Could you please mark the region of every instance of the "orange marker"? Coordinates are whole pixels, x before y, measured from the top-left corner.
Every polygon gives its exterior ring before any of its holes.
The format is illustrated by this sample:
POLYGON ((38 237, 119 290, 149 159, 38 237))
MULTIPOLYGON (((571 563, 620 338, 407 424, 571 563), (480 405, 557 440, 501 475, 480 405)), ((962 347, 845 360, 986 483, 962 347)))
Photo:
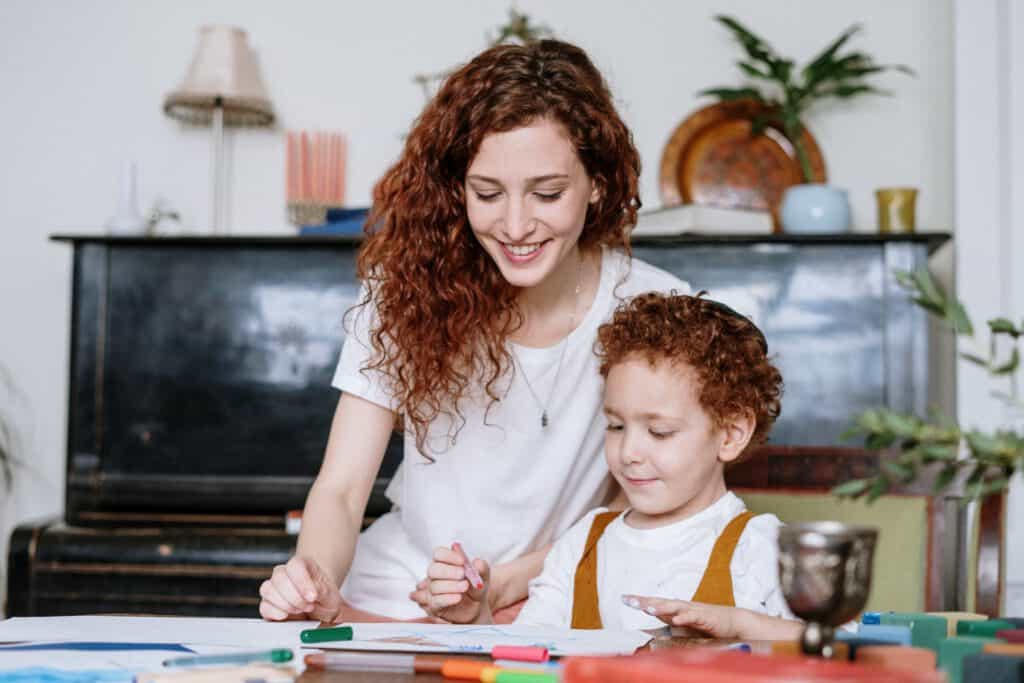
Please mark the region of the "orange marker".
POLYGON ((475 589, 482 589, 484 584, 482 578, 473 565, 468 555, 459 542, 454 542, 452 546, 453 550, 460 553, 464 559, 464 570, 467 578, 475 589))
POLYGON ((474 681, 480 681, 482 675, 486 669, 495 668, 492 662, 479 660, 459 659, 449 659, 442 664, 441 673, 444 678, 450 679, 474 681))

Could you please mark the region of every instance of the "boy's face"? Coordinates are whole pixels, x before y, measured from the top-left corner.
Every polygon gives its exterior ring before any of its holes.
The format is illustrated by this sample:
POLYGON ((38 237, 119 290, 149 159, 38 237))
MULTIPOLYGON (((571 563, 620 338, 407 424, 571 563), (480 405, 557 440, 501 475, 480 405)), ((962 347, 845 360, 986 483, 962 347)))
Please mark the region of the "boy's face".
POLYGON ((608 421, 605 445, 606 460, 610 471, 623 489, 633 510, 628 519, 634 527, 657 527, 684 519, 708 507, 726 492, 723 474, 723 463, 740 455, 753 429, 752 420, 743 418, 719 428, 699 402, 700 382, 693 367, 660 361, 653 366, 643 357, 631 357, 611 367, 606 378, 604 408, 608 421))

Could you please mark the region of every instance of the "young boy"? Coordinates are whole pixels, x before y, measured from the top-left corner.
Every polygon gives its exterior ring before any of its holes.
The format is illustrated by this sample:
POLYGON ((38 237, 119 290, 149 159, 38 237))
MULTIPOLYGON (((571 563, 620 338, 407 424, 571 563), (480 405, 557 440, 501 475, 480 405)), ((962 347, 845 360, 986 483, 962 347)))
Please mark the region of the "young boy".
MULTIPOLYGON (((600 508, 589 513, 553 544, 541 574, 530 582, 529 598, 515 623, 581 628, 652 628, 666 623, 718 638, 795 639, 803 625, 791 618, 778 584, 776 535, 781 522, 773 515, 754 515, 724 486, 724 465, 738 461, 765 440, 780 409, 781 375, 767 358, 767 342, 754 323, 722 304, 702 297, 648 293, 624 303, 598 332, 600 371, 605 380, 604 410, 607 417, 606 462, 629 503, 624 513, 600 508)), ((483 588, 469 586, 460 551, 439 547, 428 570, 430 605, 435 614, 459 621, 491 622, 486 596, 489 568, 482 559, 473 563, 483 578, 483 588)))

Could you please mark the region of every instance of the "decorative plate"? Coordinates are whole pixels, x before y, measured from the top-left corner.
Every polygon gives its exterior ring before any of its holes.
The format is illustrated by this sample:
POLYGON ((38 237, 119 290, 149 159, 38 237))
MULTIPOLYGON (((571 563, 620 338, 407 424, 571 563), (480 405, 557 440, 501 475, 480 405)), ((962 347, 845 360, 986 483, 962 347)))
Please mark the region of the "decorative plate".
MULTIPOLYGON (((660 195, 665 206, 690 203, 730 208, 772 211, 776 231, 780 231, 779 206, 786 187, 804 182, 794 144, 784 133, 781 122, 769 120, 762 135, 751 136, 751 126, 754 119, 769 112, 768 106, 752 99, 712 104, 694 112, 677 127, 664 148, 660 168, 660 195)), ((826 178, 824 163, 815 139, 805 127, 801 138, 816 182, 824 182, 826 178)))

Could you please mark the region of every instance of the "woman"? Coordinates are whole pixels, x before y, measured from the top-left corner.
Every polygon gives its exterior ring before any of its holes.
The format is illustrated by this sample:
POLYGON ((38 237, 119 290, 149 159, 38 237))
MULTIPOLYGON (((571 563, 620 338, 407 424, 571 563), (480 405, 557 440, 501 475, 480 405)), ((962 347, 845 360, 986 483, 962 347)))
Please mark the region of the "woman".
MULTIPOLYGON (((261 586, 261 616, 274 620, 306 616, 326 621, 366 619, 369 613, 392 619, 422 619, 427 598, 422 579, 435 548, 457 542, 492 565, 490 600, 498 609, 525 598, 529 578, 540 572, 549 543, 611 492, 602 453, 604 422, 594 343, 597 328, 624 297, 648 290, 686 289, 677 278, 629 257, 628 237, 638 206, 639 157, 599 72, 580 48, 550 40, 523 46, 506 45, 490 48, 449 77, 416 122, 400 158, 375 188, 371 231, 359 255, 359 277, 365 282, 361 303, 347 319, 348 333, 333 384, 342 391, 321 469, 307 499, 296 555, 261 586), (391 430, 398 425, 405 431, 405 457, 387 492, 396 508, 358 535, 363 512, 391 430)), ((443 617, 458 621, 460 605, 434 605, 443 617)))

